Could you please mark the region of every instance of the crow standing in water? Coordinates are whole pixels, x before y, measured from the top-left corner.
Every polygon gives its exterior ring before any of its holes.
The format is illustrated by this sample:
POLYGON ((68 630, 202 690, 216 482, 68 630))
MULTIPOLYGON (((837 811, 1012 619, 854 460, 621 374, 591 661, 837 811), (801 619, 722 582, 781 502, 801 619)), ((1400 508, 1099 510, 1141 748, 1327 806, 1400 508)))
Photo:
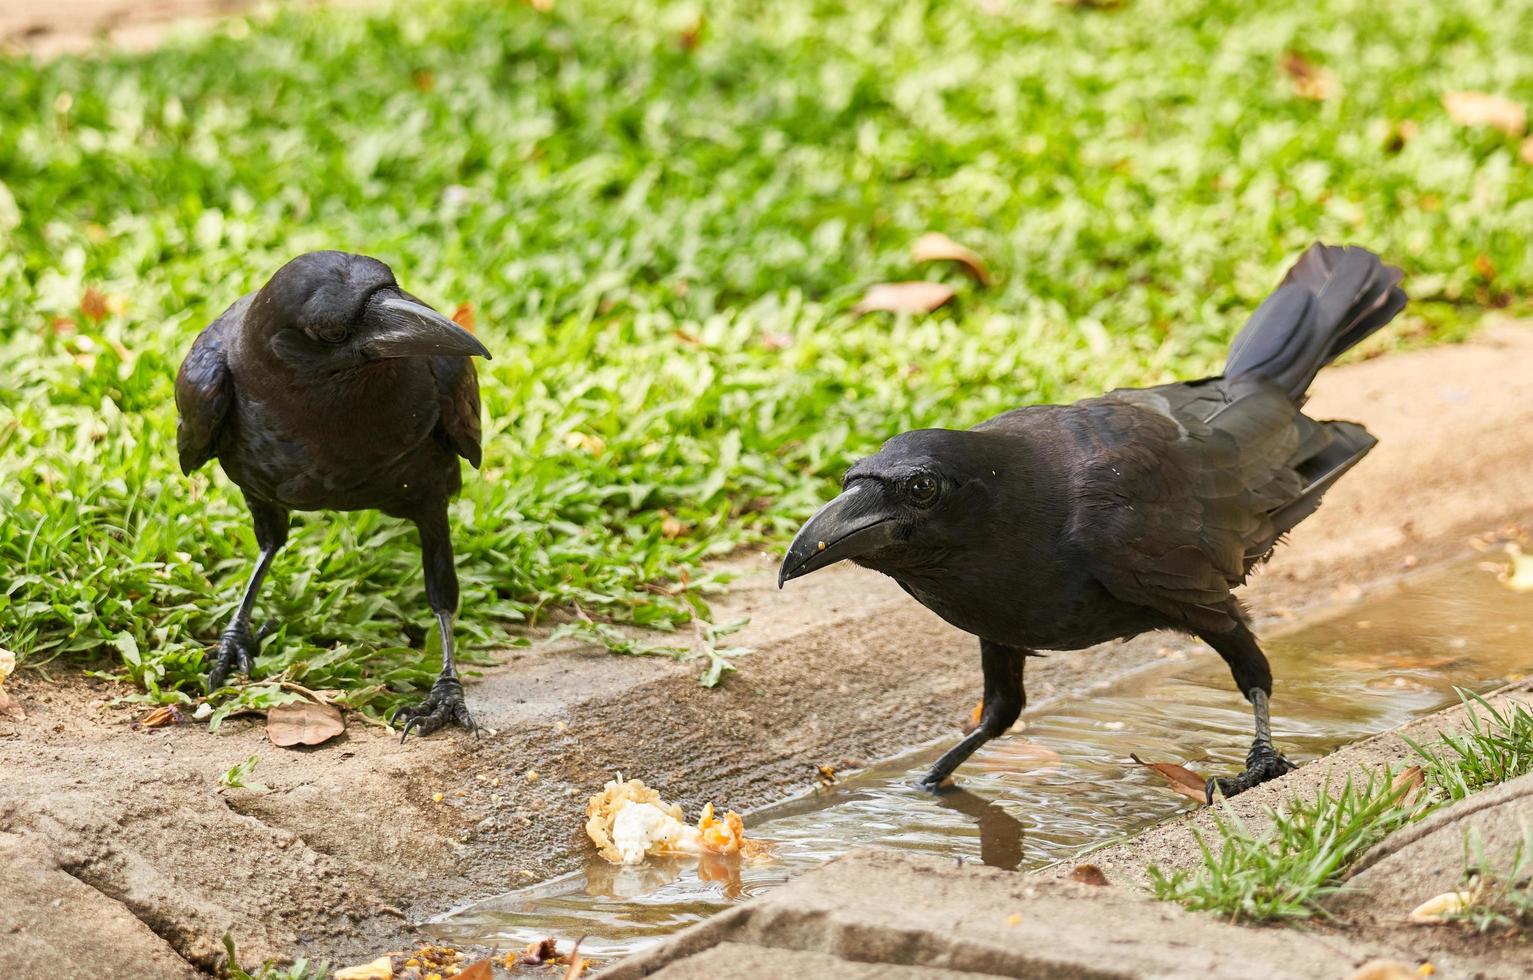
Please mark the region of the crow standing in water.
POLYGON ((198 335, 178 372, 176 387, 179 463, 187 475, 215 457, 242 491, 253 518, 259 558, 236 613, 221 638, 208 681, 210 691, 219 689, 233 670, 248 674, 260 645, 249 624, 254 601, 272 559, 287 540, 290 510, 376 510, 416 522, 422 546, 426 594, 441 631, 443 668, 424 704, 401 710, 405 732, 429 733, 450 722, 474 730, 454 664, 452 623, 459 599, 446 504, 461 486, 459 457, 480 464, 480 402, 473 356, 491 356, 474 336, 398 287, 389 266, 369 257, 325 250, 302 255, 285 264, 262 289, 242 297, 198 335))
POLYGON ((1315 245, 1308 249, 1237 336, 1222 376, 1144 389, 1124 389, 1066 406, 1035 406, 1009 411, 966 431, 931 429, 902 433, 848 470, 841 493, 804 524, 781 565, 779 585, 845 558, 887 574, 923 605, 980 640, 985 685, 979 726, 935 763, 919 784, 932 792, 983 743, 1009 730, 1024 706, 1023 668, 1030 651, 1076 649, 1153 630, 1172 629, 1198 636, 1220 654, 1255 711, 1255 735, 1244 774, 1208 781, 1207 794, 1232 796, 1293 768, 1271 745, 1268 710, 1272 673, 1232 592, 1287 532, 1315 511, 1324 492, 1376 443, 1355 423, 1312 420, 1299 411, 1319 369, 1392 319, 1406 304, 1399 271, 1362 248, 1315 245))

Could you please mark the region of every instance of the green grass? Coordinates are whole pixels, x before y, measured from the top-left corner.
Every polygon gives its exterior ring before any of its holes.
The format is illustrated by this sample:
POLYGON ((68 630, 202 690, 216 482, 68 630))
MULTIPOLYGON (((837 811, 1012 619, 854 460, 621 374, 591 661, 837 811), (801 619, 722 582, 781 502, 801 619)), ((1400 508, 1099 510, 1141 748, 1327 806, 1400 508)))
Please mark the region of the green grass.
POLYGON ((1342 875, 1356 858, 1397 828, 1421 816, 1423 804, 1407 804, 1408 787, 1393 787, 1390 773, 1375 773, 1358 783, 1349 778, 1338 794, 1332 795, 1328 783, 1313 800, 1292 799, 1284 810, 1268 810, 1268 829, 1255 834, 1233 812, 1214 816, 1219 842, 1218 852, 1194 830, 1202 861, 1196 869, 1178 869, 1168 875, 1153 864, 1148 869, 1152 890, 1158 899, 1176 901, 1191 909, 1217 912, 1236 922, 1296 921, 1326 914, 1323 901, 1341 889, 1342 875))
POLYGON ((1526 704, 1510 701, 1499 711, 1475 692, 1459 690, 1468 727, 1459 732, 1439 732, 1436 742, 1423 745, 1405 736, 1406 740, 1422 759, 1426 783, 1440 798, 1450 801, 1460 800, 1482 789, 1533 772, 1533 713, 1526 704))
MULTIPOLYGON (((63 655, 126 671, 154 699, 197 691, 203 653, 234 606, 255 549, 235 489, 213 469, 186 480, 174 467, 171 377, 194 332, 297 251, 338 246, 386 259, 409 289, 449 309, 469 302, 496 360, 482 366, 487 462, 454 509, 467 647, 484 649, 554 610, 590 620, 675 628, 705 609, 705 560, 748 542, 779 542, 829 491, 842 468, 898 429, 934 423, 968 425, 1006 407, 1215 370, 1231 333, 1311 238, 1364 242, 1407 268, 1415 302, 1395 341, 1462 337, 1486 308, 1533 290, 1533 174, 1509 136, 1455 126, 1439 105, 1444 90, 1483 89, 1533 103, 1533 6, 1476 0, 1461 4, 1135 2, 1113 12, 1022 2, 995 16, 976 3, 710 2, 700 43, 690 52, 677 41, 696 5, 561 0, 550 15, 516 2, 427 2, 381 12, 277 13, 139 54, 0 64, 0 575, 0 640, 35 665, 63 655), (870 282, 932 275, 960 286, 957 303, 929 318, 852 317, 850 307, 870 282), (998 274, 991 290, 908 260, 911 240, 938 229, 979 250, 998 274), (1291 48, 1333 73, 1340 92, 1322 103, 1296 97, 1278 65, 1291 48), (1416 133, 1397 147, 1389 135, 1410 121, 1416 133)), ((305 517, 268 583, 259 614, 285 624, 267 643, 257 672, 352 692, 352 703, 380 709, 433 674, 414 532, 376 514, 305 517)))
POLYGON ((1533 925, 1533 827, 1525 827, 1506 865, 1499 865, 1488 857, 1482 837, 1474 827, 1465 832, 1464 876, 1470 900, 1467 906, 1452 917, 1468 924, 1481 934, 1495 930, 1525 938, 1527 928, 1533 925))

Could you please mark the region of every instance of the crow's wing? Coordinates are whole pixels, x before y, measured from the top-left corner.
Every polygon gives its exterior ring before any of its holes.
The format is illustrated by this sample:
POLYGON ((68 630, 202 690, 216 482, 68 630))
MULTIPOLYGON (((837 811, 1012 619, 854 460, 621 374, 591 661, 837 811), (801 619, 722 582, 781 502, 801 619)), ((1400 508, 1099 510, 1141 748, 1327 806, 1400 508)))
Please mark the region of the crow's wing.
POLYGON ((438 399, 440 432, 449 447, 477 469, 481 463, 481 407, 476 368, 471 357, 430 357, 430 367, 435 380, 438 399))
POLYGON ((238 301, 199 333, 178 371, 174 388, 175 401, 178 409, 177 442, 179 461, 183 473, 189 475, 216 455, 218 439, 233 397, 233 381, 225 355, 237 332, 250 296, 245 296, 238 301))
POLYGON ((1076 509, 1069 533, 1085 551, 1093 574, 1118 600, 1153 608, 1189 629, 1221 631, 1234 627, 1238 611, 1230 599, 1231 589, 1242 583, 1248 570, 1269 552, 1284 529, 1274 522, 1274 514, 1305 496, 1307 480, 1293 467, 1329 437, 1322 426, 1303 417, 1284 391, 1263 379, 1218 379, 1113 393, 1078 403, 1064 420, 1081 450, 1073 478, 1076 509))

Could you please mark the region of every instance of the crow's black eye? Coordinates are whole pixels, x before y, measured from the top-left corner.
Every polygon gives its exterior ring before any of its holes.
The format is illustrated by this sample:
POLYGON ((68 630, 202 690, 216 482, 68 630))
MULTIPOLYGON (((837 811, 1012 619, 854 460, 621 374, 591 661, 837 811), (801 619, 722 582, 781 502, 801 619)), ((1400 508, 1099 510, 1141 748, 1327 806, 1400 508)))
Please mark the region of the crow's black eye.
POLYGON ((348 334, 346 324, 327 324, 316 328, 315 335, 324 342, 335 344, 345 340, 348 334))
POLYGON ((908 493, 912 502, 919 506, 927 506, 936 500, 938 493, 938 484, 935 478, 928 475, 914 477, 910 482, 908 488, 908 493))

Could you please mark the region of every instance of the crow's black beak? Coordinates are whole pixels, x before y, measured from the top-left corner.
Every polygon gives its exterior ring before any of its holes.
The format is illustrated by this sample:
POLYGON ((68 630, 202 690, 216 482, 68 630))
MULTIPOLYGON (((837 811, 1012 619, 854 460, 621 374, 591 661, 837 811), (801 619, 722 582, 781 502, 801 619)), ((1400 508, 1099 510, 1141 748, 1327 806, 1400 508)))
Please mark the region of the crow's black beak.
POLYGON ((779 571, 779 588, 788 581, 844 559, 869 555, 894 542, 896 520, 888 512, 880 484, 867 479, 854 482, 840 495, 825 505, 806 522, 788 549, 779 571))
POLYGON ((475 336, 447 317, 421 304, 393 294, 379 293, 369 301, 366 313, 369 329, 360 346, 367 356, 378 358, 433 356, 478 356, 490 359, 490 353, 475 336))

